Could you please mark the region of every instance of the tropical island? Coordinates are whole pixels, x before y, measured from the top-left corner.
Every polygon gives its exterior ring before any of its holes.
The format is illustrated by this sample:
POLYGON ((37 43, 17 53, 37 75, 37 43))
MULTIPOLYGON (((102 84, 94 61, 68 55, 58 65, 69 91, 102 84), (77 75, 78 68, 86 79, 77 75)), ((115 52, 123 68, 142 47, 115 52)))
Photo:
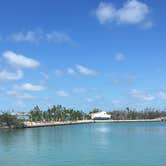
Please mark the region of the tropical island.
MULTIPOLYGON (((75 124, 86 123, 90 123, 97 122, 92 118, 92 114, 99 113, 103 111, 103 110, 96 108, 91 111, 88 113, 86 113, 82 111, 68 108, 64 107, 61 105, 55 105, 51 108, 46 109, 48 110, 43 111, 38 107, 40 106, 35 106, 31 111, 27 113, 25 112, 20 112, 16 113, 10 112, 1 112, 0 115, 0 128, 19 128, 34 127, 51 126, 58 125, 75 124)), ((159 121, 166 120, 166 111, 153 108, 146 108, 142 110, 130 109, 128 106, 127 108, 119 110, 107 111, 107 114, 110 115, 111 119, 109 122, 122 122, 129 121, 127 122, 136 121, 159 121)))

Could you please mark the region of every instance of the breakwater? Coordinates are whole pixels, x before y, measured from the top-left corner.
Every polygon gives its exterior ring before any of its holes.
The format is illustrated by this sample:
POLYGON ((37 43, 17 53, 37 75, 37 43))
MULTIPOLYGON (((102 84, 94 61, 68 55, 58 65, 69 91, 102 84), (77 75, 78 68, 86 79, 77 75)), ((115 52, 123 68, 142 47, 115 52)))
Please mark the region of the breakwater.
POLYGON ((57 126, 64 125, 68 125, 81 124, 92 123, 95 121, 91 120, 80 120, 76 121, 68 121, 54 122, 56 121, 48 122, 29 122, 31 121, 24 122, 25 127, 27 128, 42 127, 57 126))
POLYGON ((84 124, 93 123, 114 123, 118 122, 116 123, 121 122, 159 122, 163 120, 160 118, 157 119, 147 119, 131 120, 84 120, 72 121, 68 121, 54 122, 56 121, 48 122, 29 122, 31 121, 24 122, 25 127, 28 128, 43 127, 55 126, 66 125, 84 124))

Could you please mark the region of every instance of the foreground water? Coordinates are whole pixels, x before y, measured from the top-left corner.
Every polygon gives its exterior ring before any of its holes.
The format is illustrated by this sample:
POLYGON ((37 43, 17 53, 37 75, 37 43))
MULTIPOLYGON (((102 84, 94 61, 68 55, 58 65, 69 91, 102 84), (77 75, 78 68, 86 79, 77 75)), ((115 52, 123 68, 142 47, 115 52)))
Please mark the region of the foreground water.
POLYGON ((38 128, 19 130, 11 130, 13 131, 6 130, 0 131, 0 165, 3 166, 74 166, 124 166, 166 166, 166 122, 138 122, 136 123, 114 123, 92 124, 61 126, 42 128, 38 128))

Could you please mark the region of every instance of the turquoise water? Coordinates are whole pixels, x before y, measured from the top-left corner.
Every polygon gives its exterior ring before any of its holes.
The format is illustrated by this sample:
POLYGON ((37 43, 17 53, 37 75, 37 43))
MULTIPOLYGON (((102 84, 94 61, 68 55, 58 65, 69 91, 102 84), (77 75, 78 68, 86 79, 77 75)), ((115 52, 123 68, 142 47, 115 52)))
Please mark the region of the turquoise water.
POLYGON ((6 130, 0 131, 0 166, 166 166, 166 122, 159 123, 159 122, 142 122, 138 123, 114 123, 92 124, 61 126, 42 128, 38 128, 18 130, 11 130, 13 131, 6 130))

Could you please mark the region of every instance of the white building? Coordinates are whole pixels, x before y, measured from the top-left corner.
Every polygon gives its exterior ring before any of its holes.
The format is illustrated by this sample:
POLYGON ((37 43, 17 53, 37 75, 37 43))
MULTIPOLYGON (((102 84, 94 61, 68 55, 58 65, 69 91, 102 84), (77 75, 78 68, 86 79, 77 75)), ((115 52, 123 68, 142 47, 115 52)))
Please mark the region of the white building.
POLYGON ((100 112, 94 113, 91 114, 91 118, 94 120, 106 120, 111 119, 111 115, 108 114, 104 111, 100 112))

